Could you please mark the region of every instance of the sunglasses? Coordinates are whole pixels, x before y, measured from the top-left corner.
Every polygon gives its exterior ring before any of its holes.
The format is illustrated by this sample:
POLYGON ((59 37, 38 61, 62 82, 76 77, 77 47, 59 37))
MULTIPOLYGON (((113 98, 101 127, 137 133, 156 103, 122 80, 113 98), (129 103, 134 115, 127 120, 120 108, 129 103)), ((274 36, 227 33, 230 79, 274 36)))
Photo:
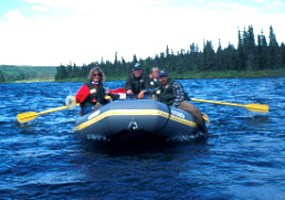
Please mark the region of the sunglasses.
POLYGON ((93 77, 97 76, 101 77, 103 75, 99 74, 93 74, 93 77))

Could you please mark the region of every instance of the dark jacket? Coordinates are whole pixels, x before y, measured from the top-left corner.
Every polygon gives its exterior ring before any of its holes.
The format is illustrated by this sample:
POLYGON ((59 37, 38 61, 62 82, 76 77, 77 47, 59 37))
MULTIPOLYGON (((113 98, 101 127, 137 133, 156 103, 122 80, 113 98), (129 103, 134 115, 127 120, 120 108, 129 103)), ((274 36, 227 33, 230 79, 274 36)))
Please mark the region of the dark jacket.
POLYGON ((139 78, 134 77, 133 73, 131 76, 129 76, 126 82, 125 88, 127 92, 127 90, 132 90, 135 95, 138 95, 141 91, 145 90, 146 92, 149 88, 149 78, 143 75, 139 78))
POLYGON ((156 92, 157 96, 157 100, 170 106, 178 107, 180 103, 189 99, 183 88, 183 86, 178 82, 172 80, 172 79, 170 79, 169 78, 168 83, 165 88, 160 84, 159 88, 156 92))

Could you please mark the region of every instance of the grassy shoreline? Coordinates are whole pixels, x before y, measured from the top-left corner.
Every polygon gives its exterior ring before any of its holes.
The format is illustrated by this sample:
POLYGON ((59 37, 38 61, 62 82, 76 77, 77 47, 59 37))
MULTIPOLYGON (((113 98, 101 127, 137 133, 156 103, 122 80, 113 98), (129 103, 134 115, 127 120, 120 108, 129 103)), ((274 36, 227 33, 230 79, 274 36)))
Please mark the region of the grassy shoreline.
MULTIPOLYGON (((285 69, 279 69, 275 70, 268 70, 246 71, 207 71, 199 72, 187 71, 182 74, 174 73, 170 73, 170 77, 177 79, 205 79, 226 78, 270 78, 285 77, 285 69)), ((55 81, 51 79, 47 80, 36 79, 17 81, 13 83, 34 82, 84 82, 87 80, 84 78, 69 78, 71 79, 66 79, 58 81, 55 81)), ((127 76, 107 76, 106 82, 107 81, 122 81, 126 80, 127 76)))
POLYGON ((276 70, 266 70, 246 71, 214 71, 194 72, 186 72, 183 74, 177 74, 173 73, 173 75, 169 74, 173 77, 177 79, 181 79, 198 78, 224 78, 268 78, 281 77, 285 77, 285 69, 280 69, 276 70))
MULTIPOLYGON (((170 71, 170 77, 177 79, 204 79, 225 78, 264 78, 285 77, 285 69, 280 69, 276 70, 269 70, 249 71, 210 71, 196 72, 188 71, 182 74, 172 73, 170 71)), ((126 77, 120 76, 108 76, 105 81, 122 81, 126 80, 127 76, 126 77)), ((84 82, 85 80, 86 79, 78 78, 74 78, 76 79, 71 79, 63 80, 60 82, 84 82)))
MULTIPOLYGON (((205 79, 226 78, 270 78, 285 77, 285 69, 280 69, 276 70, 269 70, 249 71, 210 71, 196 72, 188 71, 182 74, 172 73, 170 71, 170 77, 177 79, 205 79)), ((126 80, 126 77, 114 77, 110 76, 112 77, 107 77, 107 81, 124 80, 126 80)))

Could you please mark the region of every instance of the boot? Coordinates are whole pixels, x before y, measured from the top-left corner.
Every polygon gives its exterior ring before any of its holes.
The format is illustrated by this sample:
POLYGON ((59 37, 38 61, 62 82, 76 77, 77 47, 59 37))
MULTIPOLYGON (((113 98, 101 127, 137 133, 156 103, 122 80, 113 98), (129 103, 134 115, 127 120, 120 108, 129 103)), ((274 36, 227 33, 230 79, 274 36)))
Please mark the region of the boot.
POLYGON ((201 117, 194 116, 194 121, 195 121, 197 125, 199 130, 203 133, 204 136, 208 136, 208 130, 205 124, 205 122, 201 114, 201 117))
POLYGON ((188 112, 193 115, 194 119, 194 121, 195 121, 197 125, 199 130, 206 136, 208 135, 208 131, 204 121, 202 112, 196 108, 191 104, 188 102, 185 101, 180 103, 179 108, 188 112))

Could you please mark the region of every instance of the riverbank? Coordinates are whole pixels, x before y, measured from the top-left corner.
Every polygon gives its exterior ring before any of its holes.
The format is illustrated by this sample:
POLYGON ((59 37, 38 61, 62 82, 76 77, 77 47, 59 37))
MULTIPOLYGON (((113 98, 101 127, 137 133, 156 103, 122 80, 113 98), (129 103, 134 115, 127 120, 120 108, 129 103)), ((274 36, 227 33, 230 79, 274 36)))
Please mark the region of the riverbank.
MULTIPOLYGON (((169 72, 170 76, 171 77, 175 79, 188 79, 205 78, 209 79, 214 78, 268 78, 281 77, 285 77, 285 69, 279 69, 277 70, 268 70, 248 71, 210 71, 196 72, 188 71, 182 74, 169 72)), ((122 80, 126 80, 126 77, 121 77, 109 76, 108 78, 107 76, 107 81, 122 80)))
POLYGON ((14 83, 26 83, 41 82, 55 82, 55 80, 53 79, 29 79, 27 80, 22 80, 14 81, 14 83))
MULTIPOLYGON (((215 78, 268 78, 281 77, 285 77, 285 69, 280 69, 276 70, 268 70, 248 71, 208 71, 196 72, 188 71, 182 74, 169 72, 170 76, 175 79, 185 79, 208 78, 206 79, 215 78)), ((113 81, 117 80, 121 81, 126 80, 127 76, 107 76, 105 81, 113 81)), ((59 82, 84 82, 85 80, 86 79, 78 78, 74 78, 70 79, 66 79, 59 82)))
MULTIPOLYGON (((227 71, 205 71, 199 72, 187 71, 182 74, 169 72, 170 76, 175 79, 201 79, 222 78, 268 78, 281 77, 285 77, 285 67, 284 69, 270 70, 245 71, 235 71, 231 70, 227 71)), ((26 82, 52 82, 55 80, 53 79, 30 79, 26 80, 16 81, 17 83, 26 82)), ((117 76, 111 75, 113 76, 107 76, 106 81, 122 81, 126 80, 127 76, 117 76)), ((84 78, 71 78, 67 79, 65 79, 55 82, 84 82, 87 80, 84 78)))
POLYGON ((247 71, 236 71, 232 70, 226 71, 211 71, 195 72, 191 72, 189 71, 182 74, 173 73, 173 74, 170 73, 171 76, 177 79, 181 79, 198 78, 268 78, 281 77, 285 77, 285 69, 280 69, 276 70, 267 70, 247 71))

